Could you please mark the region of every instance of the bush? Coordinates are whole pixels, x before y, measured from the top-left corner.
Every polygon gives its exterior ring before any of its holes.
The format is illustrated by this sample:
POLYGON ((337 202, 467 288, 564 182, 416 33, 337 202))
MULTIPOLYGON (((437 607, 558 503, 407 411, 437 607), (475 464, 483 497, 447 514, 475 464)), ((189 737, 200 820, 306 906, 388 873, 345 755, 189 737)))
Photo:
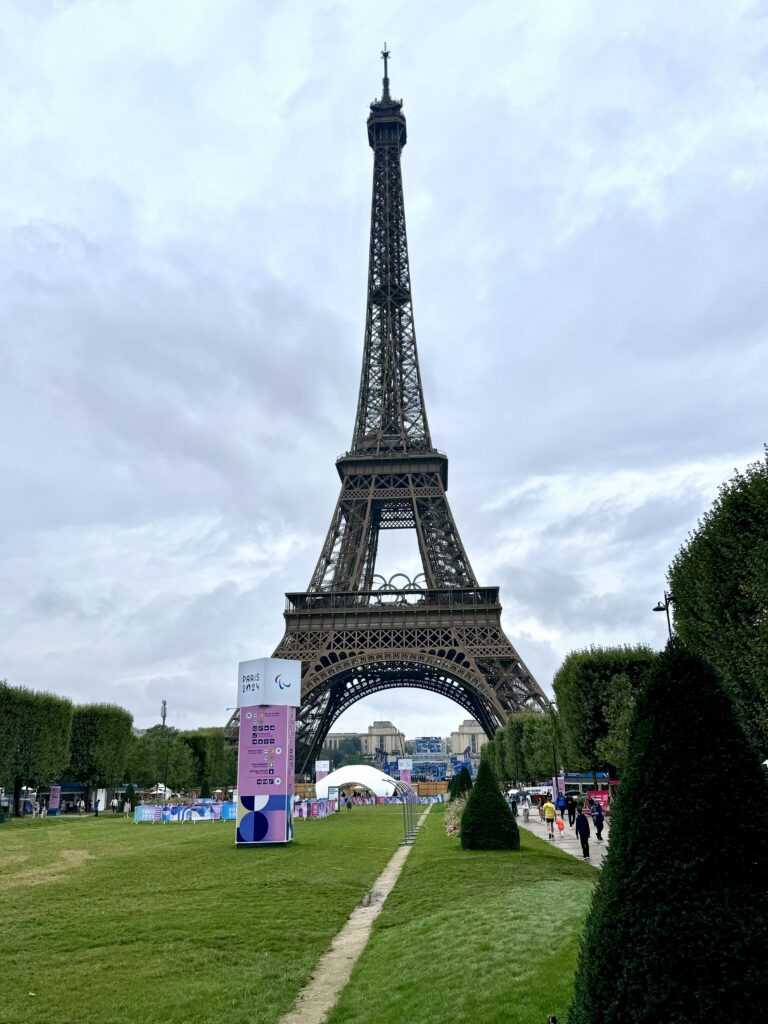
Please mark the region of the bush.
POLYGON ((460 835, 462 848, 467 849, 493 850, 500 849, 519 849, 520 843, 519 831, 511 810, 500 790, 499 785, 488 757, 482 757, 476 780, 472 788, 462 816, 460 835))
POLYGON ((569 1024, 705 1024, 720 1020, 751 1024, 764 1020, 768 996, 768 891, 764 885, 768 854, 768 819, 762 811, 767 793, 758 758, 749 744, 728 693, 712 669, 678 641, 671 641, 638 693, 632 716, 627 770, 613 809, 610 845, 583 934, 569 1024), (739 791, 749 797, 712 807, 725 779, 736 779, 739 791))
POLYGON ((465 764, 456 776, 455 790, 455 794, 458 798, 470 792, 473 787, 473 782, 471 774, 465 764))
POLYGON ((762 749, 764 758, 768 752, 768 537, 768 448, 763 460, 752 465, 722 486, 713 507, 705 515, 673 561, 669 574, 673 600, 675 630, 689 648, 707 659, 721 675, 729 689, 745 724, 750 738, 762 749))

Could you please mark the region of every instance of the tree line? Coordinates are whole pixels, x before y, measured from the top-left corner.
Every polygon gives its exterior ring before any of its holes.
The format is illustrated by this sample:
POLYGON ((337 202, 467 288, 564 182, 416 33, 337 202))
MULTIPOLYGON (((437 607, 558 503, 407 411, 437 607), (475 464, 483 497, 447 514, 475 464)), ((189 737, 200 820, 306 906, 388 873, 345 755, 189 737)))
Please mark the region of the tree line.
MULTIPOLYGON (((723 484, 715 501, 683 543, 668 571, 668 581, 675 634, 690 652, 700 657, 717 673, 728 692, 749 740, 764 760, 768 755, 768 517, 768 448, 762 458, 723 484)), ((569 653, 552 681, 558 710, 550 717, 562 765, 572 770, 604 771, 621 776, 627 765, 630 721, 635 701, 659 655, 644 645, 606 648, 597 646, 569 653)), ((494 767, 498 777, 528 782, 532 772, 513 773, 525 746, 511 734, 524 731, 524 725, 509 726, 495 736, 494 767)), ((539 770, 544 762, 534 758, 531 762, 539 770)), ((550 768, 539 774, 540 779, 552 774, 550 768)))
POLYGON ((78 782, 91 789, 131 783, 144 788, 164 781, 174 790, 199 789, 202 796, 210 796, 213 789, 233 786, 236 778, 236 749, 225 743, 223 729, 211 728, 183 731, 157 724, 139 736, 134 733, 132 714, 117 705, 105 704, 75 705, 66 698, 11 685, 0 680, 0 785, 13 792, 14 812, 19 814, 23 787, 38 788, 65 780, 78 782))

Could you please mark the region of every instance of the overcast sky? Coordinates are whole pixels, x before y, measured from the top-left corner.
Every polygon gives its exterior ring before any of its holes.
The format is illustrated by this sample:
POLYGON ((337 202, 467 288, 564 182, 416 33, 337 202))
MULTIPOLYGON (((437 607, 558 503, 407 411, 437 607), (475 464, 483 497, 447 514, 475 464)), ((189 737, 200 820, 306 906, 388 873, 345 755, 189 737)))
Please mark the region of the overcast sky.
MULTIPOLYGON (((351 441, 363 339, 372 157, 364 130, 369 102, 380 93, 382 43, 390 45, 392 92, 404 99, 409 132, 403 167, 417 335, 433 442, 450 456, 449 500, 479 582, 501 586, 505 630, 545 689, 568 651, 592 643, 664 643, 665 616, 653 614, 673 555, 733 469, 759 457, 768 433, 768 3, 608 4, 601 2, 377 2, 4 0, 0 19, 0 679, 85 700, 115 701, 132 711, 139 727, 155 722, 165 696, 172 725, 223 724, 234 698, 237 661, 270 653, 283 635, 283 593, 306 588, 339 492, 334 460, 351 441)), ((450 732, 466 715, 460 707, 426 693, 390 691, 357 704, 336 725, 351 730, 388 717, 409 735, 450 732)), ((385 548, 383 572, 409 567, 394 549, 385 548)))

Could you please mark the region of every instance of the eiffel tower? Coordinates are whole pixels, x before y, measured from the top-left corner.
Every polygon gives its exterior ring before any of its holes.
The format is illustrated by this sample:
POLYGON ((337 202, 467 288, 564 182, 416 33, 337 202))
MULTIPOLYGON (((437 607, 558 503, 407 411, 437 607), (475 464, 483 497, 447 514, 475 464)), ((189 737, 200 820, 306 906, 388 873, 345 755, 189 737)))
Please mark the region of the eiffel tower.
POLYGON ((461 541, 447 499, 448 457, 433 447, 424 402, 413 317, 400 156, 407 139, 402 101, 390 97, 387 52, 385 47, 382 97, 371 104, 366 128, 374 160, 367 305, 363 362, 354 432, 350 449, 335 462, 342 488, 322 551, 306 592, 286 593, 285 634, 273 656, 302 660, 302 702, 297 721, 297 772, 307 771, 335 720, 362 697, 387 689, 400 687, 425 689, 452 699, 471 714, 489 736, 515 711, 547 708, 550 703, 502 629, 498 587, 480 587, 461 541), (415 529, 423 570, 413 580, 401 573, 387 580, 374 572, 381 529, 415 529))

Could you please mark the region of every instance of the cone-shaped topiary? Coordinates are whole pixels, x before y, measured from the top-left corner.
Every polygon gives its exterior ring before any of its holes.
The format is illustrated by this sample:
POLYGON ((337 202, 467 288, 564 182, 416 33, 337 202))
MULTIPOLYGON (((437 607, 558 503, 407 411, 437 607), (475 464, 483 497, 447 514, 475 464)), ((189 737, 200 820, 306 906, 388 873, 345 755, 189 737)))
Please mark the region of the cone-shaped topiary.
POLYGON ((731 700, 714 671, 677 641, 671 641, 638 693, 632 719, 627 767, 611 821, 611 842, 583 934, 569 1024, 712 1024, 715 1020, 754 1024, 765 1019, 768 1002, 768 817, 764 812, 767 793, 758 760, 739 723, 731 700), (728 779, 736 784, 736 797, 721 802, 718 797, 728 779))
POLYGON ((464 849, 494 850, 499 849, 519 849, 520 839, 518 828, 511 811, 502 793, 488 758, 482 756, 476 780, 472 788, 462 817, 460 834, 461 844, 464 849))
POLYGON ((466 794, 473 788, 473 782, 471 774, 465 764, 463 765, 459 772, 455 777, 455 796, 461 796, 466 794))

